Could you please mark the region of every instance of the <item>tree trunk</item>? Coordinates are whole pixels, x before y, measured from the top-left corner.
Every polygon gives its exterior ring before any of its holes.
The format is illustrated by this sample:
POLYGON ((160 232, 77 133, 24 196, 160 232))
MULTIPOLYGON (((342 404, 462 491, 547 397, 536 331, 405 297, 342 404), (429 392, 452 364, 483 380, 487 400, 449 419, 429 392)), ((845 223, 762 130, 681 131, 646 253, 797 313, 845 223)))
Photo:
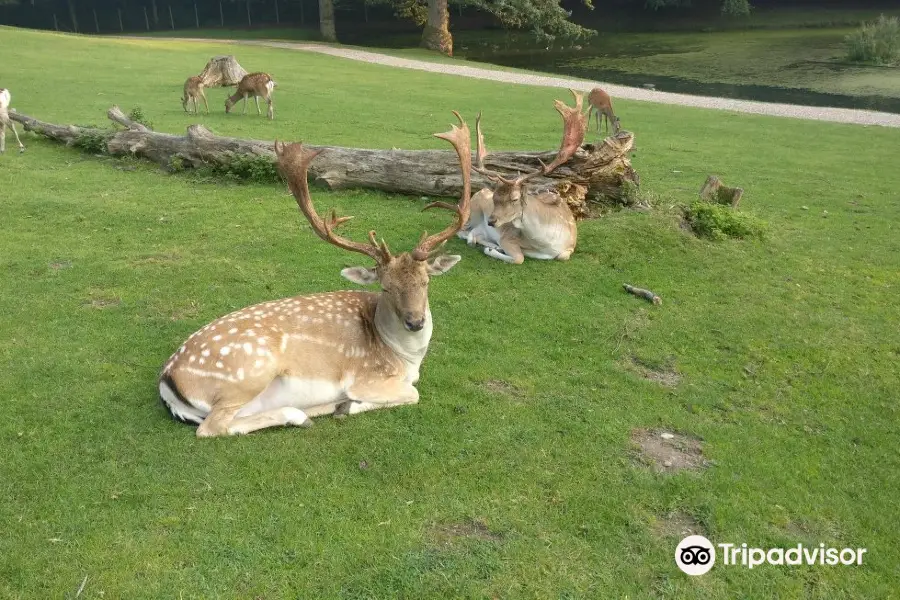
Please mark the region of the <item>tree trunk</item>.
POLYGON ((146 30, 150 32, 150 27, 148 14, 146 6, 143 6, 143 14, 144 12, 146 30))
POLYGON ((220 0, 219 4, 220 20, 220 26, 224 28, 224 15, 223 10, 222 3, 220 0))
POLYGON ((252 27, 250 8, 250 0, 246 0, 246 8, 248 27, 252 27))
POLYGON ((300 19, 301 25, 305 25, 305 16, 304 1, 300 0, 299 7, 300 5, 300 19))
POLYGON ((274 4, 275 8, 275 12, 276 24, 280 24, 280 16, 279 11, 278 0, 275 0, 274 4))
POLYGON ((95 25, 95 29, 98 34, 100 31, 98 17, 96 10, 97 9, 92 9, 95 25))
POLYGON ((320 31, 323 41, 330 42, 337 42, 335 23, 333 0, 319 0, 319 5, 320 31))
POLYGON ((72 20, 73 28, 74 32, 77 33, 79 29, 78 24, 75 5, 74 0, 69 0, 67 1, 71 22, 72 20))
MULTIPOLYGON (((129 122, 116 106, 108 112, 108 117, 126 127, 125 131, 46 123, 20 113, 10 113, 10 118, 22 124, 24 128, 70 146, 79 144, 79 140, 105 138, 108 153, 114 156, 138 156, 168 167, 177 162, 187 168, 231 165, 237 157, 256 157, 274 162, 274 150, 271 142, 217 136, 201 125, 191 125, 184 136, 149 131, 146 127, 129 122)), ((323 183, 332 189, 365 188, 412 195, 450 197, 459 195, 463 186, 455 152, 443 150, 382 150, 313 146, 309 149, 325 151, 310 164, 309 171, 313 179, 323 183)), ((585 144, 569 162, 556 169, 549 177, 539 177, 532 180, 532 190, 555 188, 571 204, 585 199, 613 201, 623 205, 631 187, 628 183, 639 185, 639 177, 630 164, 628 156, 635 142, 632 132, 623 131, 606 139, 598 146, 585 144)), ((509 176, 538 169, 542 160, 545 164, 552 161, 558 151, 544 152, 496 152, 488 155, 485 166, 509 176)), ((485 177, 472 172, 473 192, 489 184, 485 177)))
POLYGON ((54 25, 54 29, 55 31, 59 31, 58 22, 56 13, 53 14, 54 25))
POLYGON ((427 21, 422 34, 421 46, 428 49, 437 51, 448 56, 452 56, 452 37, 449 31, 449 21, 448 0, 428 0, 428 6, 427 21))
POLYGON ((157 1, 155 0, 151 0, 152 4, 152 8, 153 20, 154 26, 158 26, 159 22, 158 12, 157 5, 157 1))
POLYGON ((117 8, 118 19, 120 27, 120 31, 124 33, 124 28, 121 8, 117 8))
POLYGON ((173 14, 171 4, 168 5, 168 10, 170 18, 170 25, 172 30, 176 29, 175 28, 173 14))
POLYGON ((196 28, 199 29, 200 27, 198 9, 197 3, 195 1, 194 3, 195 23, 196 28))

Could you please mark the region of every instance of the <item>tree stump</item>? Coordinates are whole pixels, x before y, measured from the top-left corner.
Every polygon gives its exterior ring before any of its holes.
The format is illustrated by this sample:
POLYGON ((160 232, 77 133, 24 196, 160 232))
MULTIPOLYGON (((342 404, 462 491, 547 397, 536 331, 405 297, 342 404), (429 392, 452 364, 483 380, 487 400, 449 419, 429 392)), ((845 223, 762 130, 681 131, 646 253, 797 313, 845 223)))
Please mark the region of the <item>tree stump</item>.
POLYGON ((728 187, 723 184, 720 179, 714 176, 709 176, 701 189, 699 193, 700 199, 710 203, 726 205, 736 209, 743 195, 743 189, 735 187, 728 187))
POLYGON ((239 64, 233 55, 224 55, 211 58, 204 69, 200 74, 204 86, 209 87, 221 87, 236 86, 248 72, 239 64))

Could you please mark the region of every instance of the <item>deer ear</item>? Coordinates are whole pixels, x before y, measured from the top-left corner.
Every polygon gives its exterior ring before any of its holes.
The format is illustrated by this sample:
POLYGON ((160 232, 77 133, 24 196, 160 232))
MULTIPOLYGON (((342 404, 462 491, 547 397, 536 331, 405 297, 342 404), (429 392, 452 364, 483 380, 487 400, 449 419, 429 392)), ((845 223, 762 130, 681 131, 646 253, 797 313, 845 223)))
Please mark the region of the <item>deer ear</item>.
POLYGON ((342 270, 341 275, 348 280, 361 285, 367 285, 378 282, 379 278, 375 268, 357 267, 350 267, 342 270))
POLYGON ((429 262, 427 266, 429 276, 436 276, 446 273, 461 260, 461 255, 440 255, 429 262))

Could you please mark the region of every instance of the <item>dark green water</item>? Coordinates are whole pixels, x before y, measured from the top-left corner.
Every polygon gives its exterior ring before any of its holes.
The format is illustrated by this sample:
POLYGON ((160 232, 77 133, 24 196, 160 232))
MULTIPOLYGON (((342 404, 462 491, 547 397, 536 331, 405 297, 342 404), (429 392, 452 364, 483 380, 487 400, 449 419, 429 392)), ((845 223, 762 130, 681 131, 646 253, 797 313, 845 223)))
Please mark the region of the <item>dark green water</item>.
POLYGON ((628 86, 640 87, 651 82, 657 90, 693 95, 721 97, 778 103, 871 110, 900 114, 900 98, 874 95, 857 96, 823 93, 803 89, 772 86, 719 83, 705 83, 678 77, 636 74, 620 71, 574 66, 570 56, 555 56, 549 53, 541 55, 527 54, 506 54, 467 56, 469 60, 560 75, 564 75, 628 86))

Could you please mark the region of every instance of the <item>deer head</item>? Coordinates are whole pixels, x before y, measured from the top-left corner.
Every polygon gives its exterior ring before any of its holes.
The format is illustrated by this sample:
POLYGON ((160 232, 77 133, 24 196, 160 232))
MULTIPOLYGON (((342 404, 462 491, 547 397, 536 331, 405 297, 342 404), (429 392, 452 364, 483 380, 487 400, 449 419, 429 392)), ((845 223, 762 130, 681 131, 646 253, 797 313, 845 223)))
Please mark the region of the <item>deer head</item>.
POLYGON ((454 212, 457 217, 444 231, 430 236, 425 231, 413 251, 393 255, 384 240, 377 241, 375 231, 368 232, 368 243, 356 242, 335 233, 335 228, 353 217, 338 217, 334 210, 328 221, 319 217, 312 203, 307 182, 308 165, 323 151, 304 148, 302 143, 284 144, 275 143, 279 171, 287 181, 301 211, 319 237, 340 248, 368 256, 375 262, 374 266, 347 267, 340 272, 344 278, 361 285, 380 283, 383 292, 379 301, 392 311, 408 331, 416 332, 424 327, 428 310, 428 286, 430 278, 447 272, 462 258, 458 255, 441 255, 444 243, 458 232, 469 218, 471 155, 468 127, 458 113, 454 112, 461 126, 452 125, 449 132, 433 135, 451 142, 459 158, 463 179, 463 191, 457 205, 434 201, 423 209, 444 208, 454 212))
POLYGON ((525 206, 528 201, 527 182, 535 177, 548 175, 571 158, 583 143, 587 127, 587 121, 583 109, 583 94, 570 89, 575 101, 575 107, 570 107, 560 100, 554 102, 555 108, 563 119, 564 128, 562 141, 556 157, 549 165, 538 160, 542 167, 532 172, 510 179, 497 172, 484 168, 484 160, 487 154, 481 129, 481 112, 476 119, 477 157, 477 166, 473 169, 495 183, 493 199, 494 207, 492 214, 489 218, 489 226, 500 226, 506 223, 514 223, 521 218, 525 206))

